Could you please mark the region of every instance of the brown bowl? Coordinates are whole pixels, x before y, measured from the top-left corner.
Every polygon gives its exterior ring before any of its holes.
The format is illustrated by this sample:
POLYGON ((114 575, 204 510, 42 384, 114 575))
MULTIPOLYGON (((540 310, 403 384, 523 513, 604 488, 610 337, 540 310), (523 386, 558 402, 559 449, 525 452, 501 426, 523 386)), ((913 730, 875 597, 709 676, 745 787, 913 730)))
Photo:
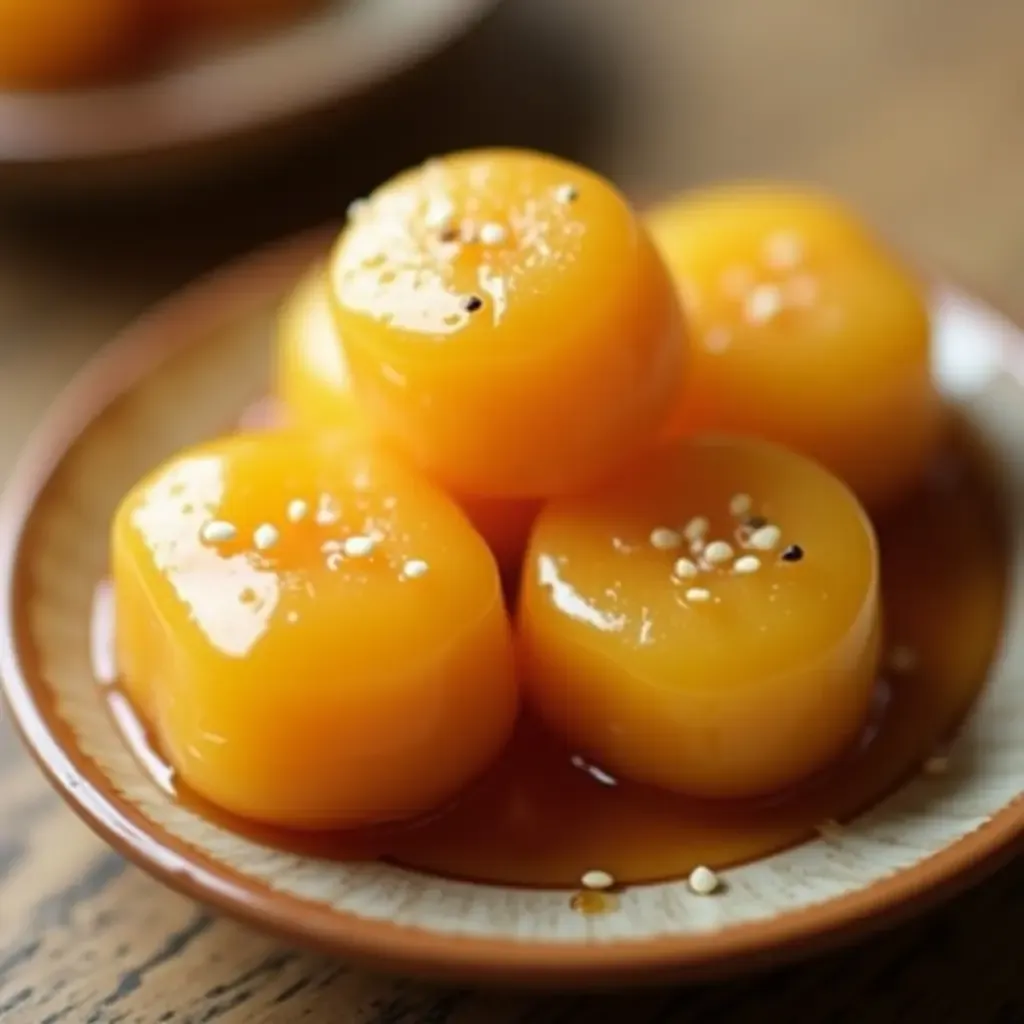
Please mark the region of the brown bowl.
POLYGON ((0 560, 3 676, 10 707, 22 736, 58 791, 87 823, 124 854, 170 886, 256 926, 379 969, 466 982, 571 988, 711 977, 816 952, 912 914, 975 881, 1011 856, 1024 834, 1024 617, 1024 337, 1004 320, 956 289, 936 291, 936 379, 985 439, 1005 484, 1014 550, 1006 635, 985 689, 954 743, 948 776, 914 779, 838 833, 725 872, 726 891, 717 899, 694 899, 683 881, 632 887, 622 895, 619 912, 586 918, 571 910, 569 892, 525 890, 442 879, 384 864, 340 864, 270 849, 208 821, 170 799, 136 763, 111 723, 93 677, 89 645, 90 602, 107 565, 107 533, 114 505, 141 474, 182 446, 218 431, 266 387, 273 315, 280 299, 326 243, 322 236, 282 245, 201 282, 157 309, 110 347, 62 397, 28 449, 3 500, 0 560))
POLYGON ((80 192, 101 186, 136 187, 139 183, 176 177, 193 167, 206 168, 251 152, 260 152, 294 127, 325 111, 335 111, 451 43, 493 7, 496 0, 328 0, 317 12, 274 30, 193 51, 145 76, 93 88, 47 92, 0 92, 0 186, 22 193, 80 192))

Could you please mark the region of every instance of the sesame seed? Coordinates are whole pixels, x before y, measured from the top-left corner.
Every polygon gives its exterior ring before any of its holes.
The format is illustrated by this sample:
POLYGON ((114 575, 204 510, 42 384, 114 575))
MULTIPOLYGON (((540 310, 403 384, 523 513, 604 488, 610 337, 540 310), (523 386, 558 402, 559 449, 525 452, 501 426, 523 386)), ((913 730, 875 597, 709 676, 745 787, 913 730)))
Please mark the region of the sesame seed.
POLYGON ((301 521, 306 515, 308 511, 308 506, 306 502, 301 499, 294 499, 288 503, 286 514, 288 520, 293 523, 301 521))
POLYGON ((677 531, 664 527, 658 527, 653 529, 649 537, 650 543, 653 547, 659 550, 670 550, 679 547, 681 543, 681 537, 677 531))
POLYGON ((268 549, 276 544, 280 535, 276 527, 269 523, 263 523, 254 531, 253 538, 254 544, 257 550, 263 551, 268 549))
POLYGON ((614 877, 606 871, 595 869, 585 871, 581 878, 581 884, 585 889, 596 890, 605 890, 613 887, 615 883, 614 877))
POLYGON ((751 290, 746 303, 746 314, 748 321, 754 324, 766 323, 782 310, 782 296, 777 286, 764 284, 757 286, 751 290))
POLYGON ((712 564, 718 564, 723 563, 729 560, 733 557, 733 549, 726 541, 716 540, 707 545, 704 550, 703 555, 706 561, 712 564))
POLYGON ((749 512, 752 506, 752 500, 750 496, 746 494, 740 493, 733 496, 730 502, 729 509, 731 514, 736 517, 743 516, 749 512))
POLYGON ((464 311, 472 313, 479 310, 483 305, 483 300, 478 296, 474 295, 470 295, 463 298, 460 304, 464 311))
POLYGON ((229 541, 233 539, 237 534, 237 529, 232 523, 221 520, 215 520, 204 525, 201 530, 201 539, 206 542, 213 543, 229 541))
POLYGON ((700 865, 693 869, 689 876, 688 881, 689 888, 697 895, 705 896, 713 893, 719 888, 720 882, 716 873, 704 865, 700 865))
POLYGON ((339 514, 332 504, 331 498, 326 494, 321 496, 315 517, 315 522, 319 525, 331 525, 337 522, 339 518, 339 514))
POLYGON ((444 243, 452 243, 458 241, 460 237, 460 232, 458 228, 450 225, 442 228, 439 235, 440 240, 444 243))
POLYGON ((709 528, 709 521, 704 517, 699 516, 691 519, 685 527, 683 532, 686 539, 692 542, 702 538, 709 528))
POLYGON ((801 546, 796 544, 791 544, 781 554, 782 560, 789 562, 797 562, 803 559, 804 552, 801 546))
POLYGON ((289 611, 286 616, 286 621, 290 624, 296 623, 299 619, 299 614, 294 611, 289 611))
POLYGON ((686 600, 696 603, 705 602, 710 600, 711 595, 709 590, 702 588, 693 587, 688 589, 685 593, 686 600))
POLYGON ((568 183, 557 186, 554 193, 556 201, 560 203, 566 204, 574 202, 578 198, 579 193, 576 187, 568 183))
POLYGON ((755 556, 750 555, 746 555, 737 559, 733 566, 733 572, 740 574, 749 574, 758 571, 761 564, 760 559, 755 556))
POLYGON ((933 755, 926 760, 923 767, 926 775, 933 776, 940 776, 946 774, 949 769, 949 758, 944 755, 933 755))
POLYGON ((890 668, 896 672, 909 672, 915 669, 918 661, 916 652, 911 648, 902 644, 893 648, 889 653, 887 661, 890 668))
POLYGON ((403 566, 403 574, 406 578, 411 579, 419 578, 426 574, 429 568, 428 563, 421 559, 408 559, 403 566))
POLYGON ((344 560, 340 552, 336 551, 332 551, 327 556, 326 561, 326 565, 329 571, 334 572, 340 569, 344 560))
POLYGON ((345 555, 349 557, 364 557, 371 554, 375 546, 373 538, 363 535, 354 535, 345 539, 342 549, 345 555))
POLYGON ((681 579, 687 579, 696 577, 699 571, 697 565, 689 559, 685 558, 680 558, 675 563, 673 569, 674 575, 681 579))
POLYGON ((755 529, 748 539, 748 545, 757 550, 768 551, 773 549, 779 542, 781 538, 781 530, 776 526, 768 524, 755 529))
POLYGON ((479 241, 485 245, 500 245, 506 240, 507 234, 506 230, 501 224, 494 222, 487 222, 481 226, 479 233, 479 241))
POLYGON ((796 266, 801 260, 803 253, 803 248, 800 238, 792 232, 786 231, 780 231, 766 238, 764 249, 765 258, 768 265, 776 269, 786 269, 796 266))

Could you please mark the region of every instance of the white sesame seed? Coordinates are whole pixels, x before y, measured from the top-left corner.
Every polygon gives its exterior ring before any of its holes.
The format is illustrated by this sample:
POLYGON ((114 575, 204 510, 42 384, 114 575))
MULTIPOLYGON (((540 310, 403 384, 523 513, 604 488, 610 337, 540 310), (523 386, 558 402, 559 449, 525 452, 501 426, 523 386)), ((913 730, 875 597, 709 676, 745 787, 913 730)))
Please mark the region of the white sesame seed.
POLYGON ((733 548, 725 541, 717 540, 708 544, 704 549, 703 556, 706 561, 712 564, 720 564, 729 561, 733 556, 733 548))
POLYGON ((747 299, 746 306, 746 317, 751 324, 761 324, 770 320, 782 310, 782 296, 777 286, 766 284, 761 284, 752 289, 747 299))
POLYGON ((698 895, 705 896, 714 893, 719 887, 720 883, 717 874, 709 868, 703 865, 699 865, 689 874, 688 883, 690 890, 698 895))
POLYGON ((676 577, 682 579, 690 579, 696 577, 699 571, 697 565, 689 559, 685 558, 680 558, 674 563, 673 572, 676 577))
POLYGON ((593 869, 585 872, 581 878, 581 884, 585 889, 596 890, 605 890, 613 887, 615 883, 613 876, 604 870, 593 869))
POLYGON ((269 549, 277 543, 280 535, 278 529, 270 523, 263 523, 255 529, 253 536, 253 541, 257 550, 263 551, 269 549))
POLYGON ((332 551, 327 556, 326 561, 326 565, 329 571, 334 572, 339 570, 343 564, 344 560, 342 554, 337 551, 332 551))
POLYGON ((575 186, 569 183, 565 183, 556 188, 554 194, 556 201, 560 203, 570 203, 577 199, 579 194, 575 186))
POLYGON ((347 213, 348 220, 356 220, 369 210, 369 203, 367 199, 363 198, 357 198, 348 204, 347 213))
POLYGON ((692 542, 701 539, 706 533, 709 528, 709 521, 704 517, 698 516, 691 519, 685 527, 683 532, 686 539, 692 542))
POLYGON ((294 499, 288 503, 286 514, 288 520, 293 523, 301 521, 306 515, 308 511, 308 506, 306 502, 301 499, 294 499))
POLYGON ((781 530, 776 526, 769 524, 755 530, 749 537, 747 541, 748 546, 758 550, 767 551, 771 550, 778 544, 781 537, 781 530))
POLYGON ((405 577, 409 579, 415 579, 421 577, 427 573, 429 566, 427 562, 421 559, 409 559, 404 563, 402 572, 405 577))
POLYGON ((201 538, 204 542, 213 543, 229 541, 233 539, 237 534, 237 529, 232 523, 221 520, 215 520, 203 525, 201 532, 201 538))
POLYGON ((764 247, 765 260, 769 266, 775 269, 788 269, 798 264, 803 256, 803 246, 800 239, 795 233, 788 231, 781 231, 773 234, 766 239, 764 247))
POLYGON ((375 546, 373 538, 363 535, 354 535, 345 539, 342 550, 347 557, 365 557, 372 553, 375 546))
POLYGON ((916 668, 918 659, 915 651, 911 648, 903 645, 900 645, 893 648, 889 653, 887 661, 890 668, 894 671, 900 673, 911 672, 916 668))
POLYGON ((702 588, 693 587, 688 589, 685 593, 686 600, 696 603, 705 602, 710 600, 711 595, 709 590, 702 588))
POLYGON ((322 495, 314 518, 317 525, 331 525, 337 522, 339 518, 338 512, 333 506, 331 499, 328 495, 322 495))
POLYGON ((946 774, 949 769, 949 758, 944 755, 933 755, 926 760, 923 767, 926 775, 933 776, 940 776, 946 774))
POLYGON ((752 499, 748 494, 738 493, 732 497, 729 507, 730 512, 733 516, 737 517, 745 515, 751 510, 752 504, 752 499))
POLYGON ((670 550, 679 547, 681 543, 681 537, 677 531, 664 527, 658 527, 653 529, 649 537, 650 543, 653 547, 659 550, 670 550))
POLYGON ((506 229, 501 224, 494 222, 486 222, 481 227, 479 231, 479 241, 485 245, 499 245, 506 241, 507 235, 506 229))
POLYGON ((760 559, 755 556, 749 555, 738 558, 733 565, 733 572, 740 574, 749 574, 758 571, 761 564, 760 559))

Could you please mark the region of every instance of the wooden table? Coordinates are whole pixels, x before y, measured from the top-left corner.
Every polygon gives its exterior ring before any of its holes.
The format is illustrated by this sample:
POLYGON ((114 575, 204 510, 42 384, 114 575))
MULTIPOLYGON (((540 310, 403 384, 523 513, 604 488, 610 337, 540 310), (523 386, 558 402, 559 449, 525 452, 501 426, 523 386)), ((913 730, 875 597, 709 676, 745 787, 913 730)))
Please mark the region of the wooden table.
MULTIPOLYGON (((339 214, 351 197, 398 166, 436 150, 481 142, 527 143, 581 158, 612 175, 641 200, 711 178, 774 175, 816 180, 842 191, 880 221, 910 253, 974 283, 1009 312, 1024 320, 1024 122, 1023 5, 1009 0, 762 0, 515 0, 480 34, 335 139, 329 132, 289 162, 195 194, 97 210, 3 214, 0 239, 0 476, 58 387, 111 333, 147 304, 205 268, 260 241, 339 214)), ((768 977, 702 989, 596 998, 477 995, 370 977, 329 960, 288 949, 173 896, 103 847, 51 793, 8 731, 0 732, 0 1019, 12 1024, 309 1022, 313 1024, 592 1024, 608 1020, 707 1022, 927 1021, 1008 1024, 1024 1020, 1024 872, 1012 869, 939 913, 862 947, 768 977)))

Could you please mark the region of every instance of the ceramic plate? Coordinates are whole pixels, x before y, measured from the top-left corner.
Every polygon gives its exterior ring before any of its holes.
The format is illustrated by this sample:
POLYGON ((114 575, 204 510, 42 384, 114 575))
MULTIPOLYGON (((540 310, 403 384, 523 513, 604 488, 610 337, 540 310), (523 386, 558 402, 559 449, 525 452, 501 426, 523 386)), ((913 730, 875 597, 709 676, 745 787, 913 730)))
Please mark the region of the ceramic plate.
POLYGON ((202 282, 149 316, 109 349, 65 394, 25 455, 4 500, 2 571, 3 673, 11 710, 25 740, 63 797, 92 827, 130 858, 171 886, 253 924, 379 969, 471 982, 570 987, 707 977, 813 952, 905 916, 964 887, 1008 858, 1024 832, 1024 590, 1024 337, 1001 317, 957 289, 935 291, 936 379, 986 440, 1005 486, 1012 537, 1011 592, 1004 641, 993 663, 988 684, 955 740, 948 776, 914 779, 839 832, 724 873, 728 889, 716 899, 695 899, 683 881, 630 887, 614 913, 585 917, 569 909, 570 892, 524 890, 446 880, 383 864, 342 864, 276 851, 226 831, 170 800, 138 766, 113 727, 93 678, 89 645, 90 602, 107 565, 107 532, 116 503, 140 475, 179 448, 217 432, 266 388, 275 305, 325 242, 315 237, 285 245, 202 282))
POLYGON ((150 169, 157 157, 179 156, 163 163, 176 168, 181 155, 203 145, 250 135, 360 95, 453 40, 494 4, 495 0, 327 0, 319 12, 267 32, 187 54, 146 76, 96 88, 48 92, 0 92, 0 181, 32 188, 40 179, 75 186, 84 171, 87 182, 108 177, 119 162, 125 162, 128 172, 112 176, 130 183, 141 168, 150 169))

